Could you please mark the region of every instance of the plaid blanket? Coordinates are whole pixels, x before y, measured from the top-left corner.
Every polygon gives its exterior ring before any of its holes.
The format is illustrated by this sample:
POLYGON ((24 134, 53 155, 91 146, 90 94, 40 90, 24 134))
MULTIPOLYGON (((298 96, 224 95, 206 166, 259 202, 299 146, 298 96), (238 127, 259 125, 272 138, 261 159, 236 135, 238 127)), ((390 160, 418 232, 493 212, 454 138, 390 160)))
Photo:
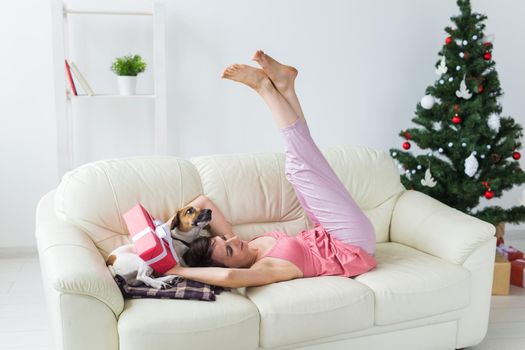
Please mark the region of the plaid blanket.
POLYGON ((115 274, 114 279, 125 298, 148 298, 171 299, 192 299, 208 301, 216 301, 216 294, 220 294, 223 290, 230 291, 230 289, 211 285, 191 280, 187 280, 181 277, 177 277, 172 282, 166 283, 171 287, 162 289, 157 289, 149 287, 144 284, 137 286, 130 286, 123 277, 115 274))

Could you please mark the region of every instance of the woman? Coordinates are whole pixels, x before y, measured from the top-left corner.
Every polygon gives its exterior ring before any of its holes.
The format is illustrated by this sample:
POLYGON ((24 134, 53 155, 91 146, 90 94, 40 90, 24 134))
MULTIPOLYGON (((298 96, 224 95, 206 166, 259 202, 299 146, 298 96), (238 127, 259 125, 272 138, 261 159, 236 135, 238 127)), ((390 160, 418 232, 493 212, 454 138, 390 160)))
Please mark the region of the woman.
POLYGON ((315 227, 291 237, 281 232, 269 232, 256 236, 248 241, 239 240, 231 231, 231 227, 217 207, 203 196, 198 199, 200 206, 213 209, 212 227, 213 237, 202 237, 194 241, 184 258, 188 265, 202 267, 185 267, 177 266, 166 272, 189 279, 220 286, 234 288, 263 285, 298 278, 326 275, 334 275, 352 277, 371 270, 378 264, 373 256, 375 248, 375 233, 372 224, 350 195, 312 139, 294 88, 294 82, 298 72, 294 67, 282 65, 259 49, 252 58, 262 69, 240 64, 235 64, 225 69, 221 77, 243 83, 254 89, 266 102, 285 141, 285 175, 293 187, 300 203, 315 227))

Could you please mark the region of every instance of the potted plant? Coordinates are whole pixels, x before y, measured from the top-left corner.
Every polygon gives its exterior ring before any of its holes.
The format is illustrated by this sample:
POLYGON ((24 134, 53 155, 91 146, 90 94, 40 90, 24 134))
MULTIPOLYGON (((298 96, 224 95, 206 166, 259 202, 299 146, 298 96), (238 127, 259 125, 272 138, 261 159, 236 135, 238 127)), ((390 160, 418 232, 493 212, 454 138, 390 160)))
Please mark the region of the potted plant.
POLYGON ((118 76, 118 80, 119 90, 121 95, 131 95, 135 94, 136 88, 136 79, 138 74, 144 72, 147 64, 142 60, 141 56, 137 54, 133 55, 129 54, 131 55, 116 58, 116 59, 111 66, 111 70, 118 76))

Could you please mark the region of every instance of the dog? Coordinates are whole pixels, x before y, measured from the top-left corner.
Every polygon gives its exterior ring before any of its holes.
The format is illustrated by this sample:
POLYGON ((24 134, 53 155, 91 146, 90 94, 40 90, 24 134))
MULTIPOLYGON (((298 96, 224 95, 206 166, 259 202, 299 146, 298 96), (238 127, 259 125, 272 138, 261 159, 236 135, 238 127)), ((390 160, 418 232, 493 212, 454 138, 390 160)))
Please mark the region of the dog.
MULTIPOLYGON (((106 260, 106 264, 113 276, 118 275, 122 276, 130 286, 135 286, 145 284, 156 289, 167 288, 169 283, 179 276, 173 275, 154 277, 154 270, 144 262, 137 253, 133 244, 128 244, 117 248, 111 252, 106 260)), ((202 209, 194 206, 188 205, 179 210, 168 220, 171 236, 173 240, 173 245, 181 266, 187 266, 182 257, 189 248, 192 241, 201 236, 210 236, 209 230, 212 217, 212 209, 202 209)))

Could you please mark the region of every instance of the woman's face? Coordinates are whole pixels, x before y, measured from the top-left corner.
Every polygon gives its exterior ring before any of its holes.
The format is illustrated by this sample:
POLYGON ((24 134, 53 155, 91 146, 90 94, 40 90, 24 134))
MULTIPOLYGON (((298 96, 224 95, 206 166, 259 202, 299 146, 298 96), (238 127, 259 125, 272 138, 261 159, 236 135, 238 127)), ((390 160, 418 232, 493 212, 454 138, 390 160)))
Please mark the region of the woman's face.
POLYGON ((236 235, 228 239, 223 235, 213 237, 211 244, 213 248, 212 257, 213 260, 223 264, 228 267, 242 268, 251 266, 254 257, 254 253, 248 245, 248 242, 240 240, 236 235))

